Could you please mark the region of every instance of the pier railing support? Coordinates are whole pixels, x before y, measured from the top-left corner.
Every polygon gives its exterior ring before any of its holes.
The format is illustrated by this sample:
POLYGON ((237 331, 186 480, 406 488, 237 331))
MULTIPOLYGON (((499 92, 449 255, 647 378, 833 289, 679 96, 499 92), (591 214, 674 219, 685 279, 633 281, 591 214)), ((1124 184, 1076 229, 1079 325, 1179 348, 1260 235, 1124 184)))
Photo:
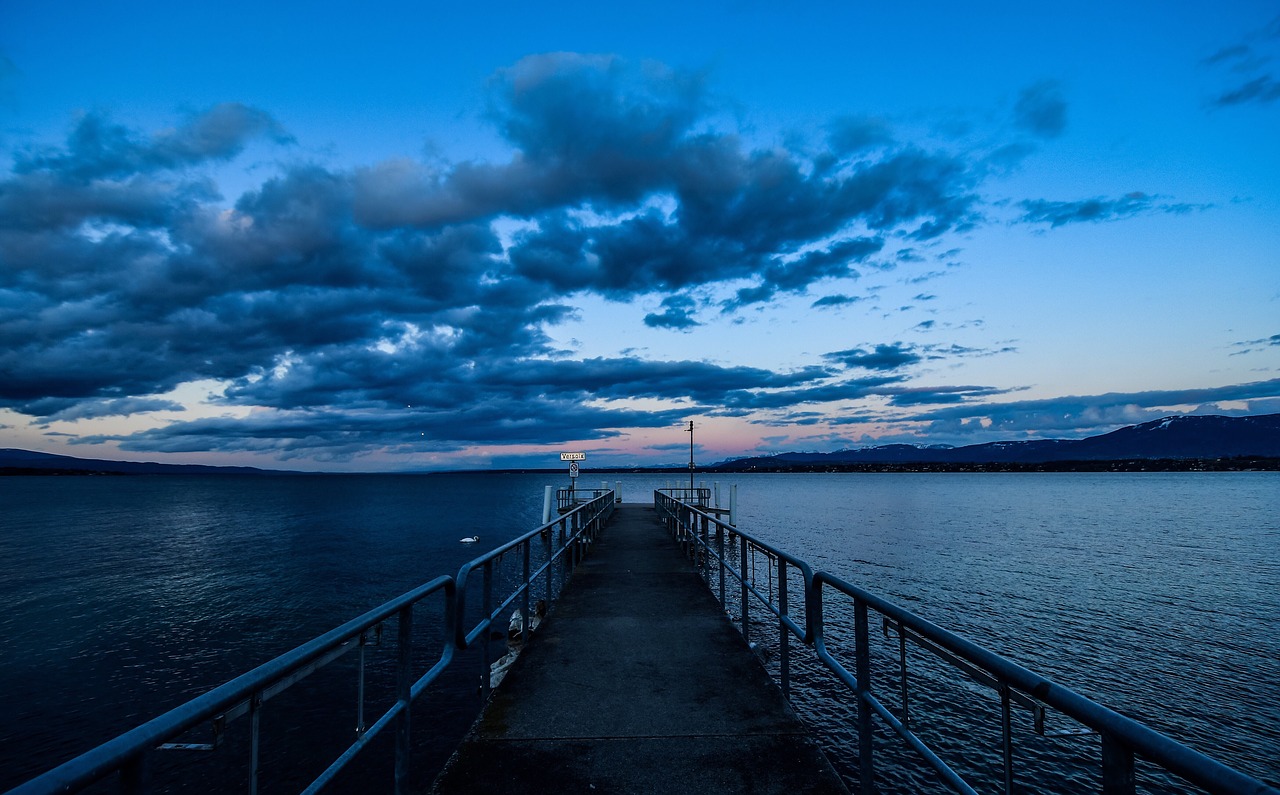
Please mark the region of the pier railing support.
POLYGON ((855 667, 857 706, 859 763, 861 790, 865 795, 872 795, 875 791, 872 733, 871 676, 869 639, 869 625, 867 605, 864 601, 856 600, 854 604, 855 616, 855 667))
POLYGON ((778 626, 780 654, 780 685, 784 698, 790 701, 790 632, 783 617, 787 615, 788 607, 787 566, 786 561, 780 558, 778 562, 778 596, 779 622, 778 626))
POLYGON ((410 768, 411 744, 412 635, 413 623, 412 605, 406 605, 399 611, 398 622, 398 637, 396 686, 397 702, 400 710, 396 720, 396 737, 394 779, 394 792, 398 795, 404 795, 407 791, 410 768))
POLYGON ((120 791, 123 795, 141 795, 150 792, 150 762, 154 752, 150 751, 145 751, 134 757, 121 768, 120 791))
POLYGON ((1104 795, 1135 795, 1134 753, 1109 733, 1103 732, 1101 736, 1101 751, 1103 790, 1104 795))

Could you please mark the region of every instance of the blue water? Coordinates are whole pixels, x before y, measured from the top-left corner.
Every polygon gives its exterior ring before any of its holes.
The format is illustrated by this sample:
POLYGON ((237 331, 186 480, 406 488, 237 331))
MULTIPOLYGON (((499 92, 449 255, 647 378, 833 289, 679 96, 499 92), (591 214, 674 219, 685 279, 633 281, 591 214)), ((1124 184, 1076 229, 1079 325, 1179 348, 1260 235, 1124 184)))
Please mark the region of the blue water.
MULTIPOLYGON (((1273 473, 1179 474, 1020 474, 746 475, 720 479, 725 502, 729 484, 739 484, 739 525, 822 568, 891 598, 926 617, 1258 777, 1280 780, 1280 477, 1273 473)), ((0 685, 0 791, 248 669, 438 574, 451 573, 480 550, 457 543, 462 536, 479 535, 486 550, 538 523, 546 475, 443 475, 435 476, 0 478, 0 631, 6 642, 0 685)), ((446 753, 478 708, 478 668, 463 661, 415 729, 440 735, 436 756, 446 753)), ((825 684, 803 673, 797 708, 825 733, 835 755, 849 744, 842 711, 830 708, 825 684)), ((940 745, 954 743, 945 726, 958 711, 989 709, 989 697, 972 693, 976 706, 953 704, 924 691, 919 705, 922 720, 936 709, 940 745)), ((662 476, 621 475, 624 500, 647 502, 662 476)), ((1089 740, 1044 742, 1058 755, 1090 757, 1089 740)), ((1058 783, 1042 770, 1045 791, 1070 791, 1080 782, 1068 771, 1058 783)), ((305 713, 304 726, 285 729, 300 738, 325 716, 305 713)), ((1032 771, 1045 749, 1030 747, 1032 771)))

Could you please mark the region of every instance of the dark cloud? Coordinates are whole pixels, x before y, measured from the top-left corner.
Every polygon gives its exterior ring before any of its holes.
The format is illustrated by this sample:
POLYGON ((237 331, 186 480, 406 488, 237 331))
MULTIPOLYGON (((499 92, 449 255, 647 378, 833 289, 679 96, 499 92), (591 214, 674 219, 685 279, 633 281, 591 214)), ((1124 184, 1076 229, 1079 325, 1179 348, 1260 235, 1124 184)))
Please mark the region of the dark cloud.
POLYGON ((1207 67, 1226 70, 1231 81, 1230 85, 1208 101, 1211 107, 1223 108, 1251 104, 1266 104, 1280 100, 1280 78, 1275 74, 1273 65, 1280 54, 1280 16, 1261 29, 1251 33, 1242 41, 1222 48, 1200 62, 1207 67))
POLYGON ((248 142, 255 137, 267 137, 279 143, 289 143, 292 139, 279 123, 264 111, 237 103, 223 103, 190 117, 178 127, 155 134, 149 140, 136 135, 126 127, 112 122, 102 113, 86 113, 68 136, 65 149, 61 151, 28 151, 15 158, 14 172, 20 174, 42 171, 54 172, 64 179, 87 180, 183 168, 209 161, 225 161, 240 153, 248 142))
POLYGON ((348 461, 379 450, 404 454, 457 450, 473 444, 522 444, 617 438, 620 428, 672 426, 686 415, 682 412, 643 411, 595 408, 576 401, 544 397, 532 402, 492 398, 479 405, 458 405, 445 410, 388 412, 383 410, 337 409, 256 412, 244 418, 212 418, 172 424, 126 435, 86 436, 77 441, 85 445, 116 441, 123 450, 143 452, 246 452, 269 453, 283 460, 303 458, 321 461, 348 461))
POLYGON ((725 393, 722 405, 729 410, 738 409, 758 410, 787 408, 808 403, 827 403, 862 398, 883 393, 880 389, 886 385, 900 382, 902 378, 898 376, 875 376, 795 389, 740 391, 725 393))
POLYGON ((810 307, 819 309, 832 308, 846 306, 862 301, 862 298, 840 294, 835 294, 822 297, 812 303, 810 307))
POLYGON ((1222 63, 1238 63, 1250 59, 1252 52, 1251 48, 1244 44, 1238 44, 1225 47, 1202 60, 1201 64, 1210 66, 1222 63))
MULTIPOLYGON (((1062 96, 1061 87, 1056 81, 1042 81, 1028 87, 1021 92, 1014 108, 1015 123, 1021 128, 1041 138, 1054 138, 1062 134, 1066 126, 1066 103, 1062 96)), ((1007 152, 1004 157, 1010 157, 1007 152)))
MULTIPOLYGON (((898 342, 888 344, 878 344, 869 349, 861 347, 827 353, 821 358, 842 367, 884 371, 892 371, 908 367, 927 360, 934 361, 966 357, 984 357, 1013 352, 1015 348, 1009 346, 993 349, 985 349, 956 345, 942 345, 934 344, 916 345, 898 342)), ((960 392, 989 388, 985 387, 959 387, 960 392)), ((900 394, 910 394, 909 390, 900 394)))
POLYGON ((1252 103, 1269 103, 1280 99, 1280 81, 1270 75, 1260 75, 1232 89, 1225 91, 1214 98, 1213 104, 1223 107, 1252 103))
POLYGON ((902 388, 893 391, 889 396, 889 406, 902 406, 956 404, 968 402, 976 398, 984 398, 1007 393, 1011 390, 985 386, 946 386, 942 387, 924 387, 902 388))
POLYGON ((880 119, 861 117, 842 117, 828 124, 828 139, 833 155, 838 156, 861 153, 865 150, 892 144, 895 139, 892 130, 886 122, 880 119))
POLYGON ((631 63, 612 55, 589 55, 562 52, 528 56, 509 68, 500 70, 490 81, 491 97, 490 115, 506 138, 530 159, 617 165, 663 159, 688 132, 704 110, 704 87, 700 75, 678 71, 656 62, 631 63))
POLYGON ((801 292, 816 282, 827 279, 852 278, 857 276, 857 272, 851 268, 853 264, 862 262, 883 248, 883 240, 868 238, 856 238, 840 241, 823 250, 810 251, 791 260, 783 261, 776 259, 768 264, 759 275, 759 284, 752 287, 739 289, 734 299, 725 303, 725 311, 733 311, 750 304, 768 301, 779 292, 801 292))
POLYGON ((120 398, 122 399, 91 401, 59 401, 55 399, 45 399, 36 412, 44 416, 45 422, 64 421, 72 421, 111 416, 121 416, 160 411, 172 411, 181 412, 186 410, 182 404, 170 400, 139 398, 120 398), (65 403, 67 407, 60 409, 56 408, 59 402, 65 403))
POLYGON ((131 434, 87 436, 82 443, 118 442, 126 451, 189 452, 202 450, 268 452, 283 458, 314 457, 320 460, 346 460, 374 450, 394 447, 399 451, 452 450, 474 444, 550 443, 578 439, 602 439, 618 437, 620 428, 668 427, 687 416, 689 409, 654 411, 600 406, 598 402, 644 398, 694 400, 700 411, 730 404, 796 399, 820 400, 826 395, 865 394, 870 384, 806 386, 831 375, 821 367, 782 374, 751 367, 723 367, 700 362, 650 362, 634 359, 590 359, 581 361, 503 360, 475 367, 473 362, 411 366, 387 354, 373 354, 336 363, 313 359, 243 380, 227 392, 228 402, 281 407, 235 419, 198 419, 131 434))
POLYGON ((824 354, 823 358, 850 368, 857 368, 887 371, 895 370, 918 363, 925 358, 912 346, 898 343, 877 345, 871 351, 861 348, 856 348, 824 354))
POLYGON ((1095 198, 1076 201, 1028 200, 1020 203, 1025 214, 1018 220, 1027 223, 1044 223, 1056 228, 1071 223, 1112 221, 1149 213, 1182 214, 1209 209, 1212 205, 1160 202, 1157 197, 1141 192, 1133 192, 1116 199, 1095 198))
POLYGON ((663 312, 647 314, 644 318, 645 325, 655 328, 667 328, 679 330, 688 330, 701 324, 693 318, 693 314, 695 307, 695 302, 687 296, 670 296, 662 300, 663 312))

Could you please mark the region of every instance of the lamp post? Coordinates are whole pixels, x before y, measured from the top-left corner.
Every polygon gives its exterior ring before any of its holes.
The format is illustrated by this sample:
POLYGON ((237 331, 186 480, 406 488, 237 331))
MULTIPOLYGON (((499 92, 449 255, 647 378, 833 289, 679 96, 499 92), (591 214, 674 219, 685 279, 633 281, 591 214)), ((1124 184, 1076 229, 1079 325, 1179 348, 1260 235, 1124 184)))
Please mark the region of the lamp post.
POLYGON ((690 458, 689 462, 690 480, 690 489, 689 498, 691 502, 695 499, 694 486, 694 472, 695 468, 694 459, 694 424, 691 419, 688 423, 687 431, 690 435, 690 458))

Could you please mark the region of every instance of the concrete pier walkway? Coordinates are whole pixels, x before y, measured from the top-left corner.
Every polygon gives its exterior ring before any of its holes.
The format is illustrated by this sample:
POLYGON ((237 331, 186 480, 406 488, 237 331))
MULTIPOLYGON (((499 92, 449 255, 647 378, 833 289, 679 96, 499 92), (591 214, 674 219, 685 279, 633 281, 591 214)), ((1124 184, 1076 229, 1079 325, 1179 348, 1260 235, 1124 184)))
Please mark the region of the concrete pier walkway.
POLYGON ((434 792, 512 794, 538 792, 632 793, 842 793, 846 791, 820 750, 676 545, 664 531, 652 506, 621 506, 587 560, 580 565, 553 612, 519 656, 482 715, 435 782, 434 792))

